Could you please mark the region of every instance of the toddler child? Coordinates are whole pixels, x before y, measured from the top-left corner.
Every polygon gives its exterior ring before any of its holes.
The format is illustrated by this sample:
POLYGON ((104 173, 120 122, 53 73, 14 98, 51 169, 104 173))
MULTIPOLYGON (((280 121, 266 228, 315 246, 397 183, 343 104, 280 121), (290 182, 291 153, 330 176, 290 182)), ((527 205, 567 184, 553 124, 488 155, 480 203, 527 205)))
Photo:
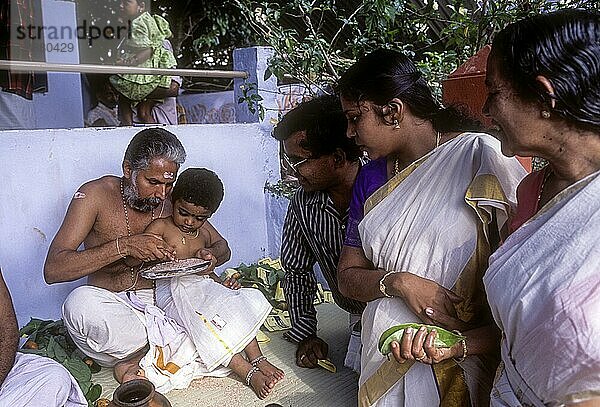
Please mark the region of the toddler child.
MULTIPOLYGON (((176 62, 173 52, 163 45, 172 34, 168 22, 163 18, 157 15, 150 15, 146 10, 146 0, 122 0, 120 9, 124 17, 131 20, 131 32, 125 43, 125 57, 118 60, 117 64, 131 65, 148 68, 176 68, 176 62)), ((173 82, 171 76, 164 75, 118 74, 110 77, 113 86, 121 96, 119 102, 119 110, 122 124, 131 125, 133 121, 132 107, 137 109, 137 117, 144 123, 156 123, 152 115, 152 108, 159 100, 169 96, 173 96, 173 88, 178 88, 178 84, 173 82)))
POLYGON ((269 362, 262 354, 255 336, 272 308, 260 291, 252 288, 241 288, 235 279, 227 279, 223 284, 213 270, 217 260, 210 252, 211 236, 221 237, 207 221, 217 209, 223 198, 223 185, 215 173, 209 170, 200 168, 190 168, 181 173, 172 191, 171 200, 173 208, 173 216, 154 220, 144 232, 160 236, 175 249, 177 259, 186 259, 196 257, 211 261, 211 265, 206 272, 156 281, 163 286, 167 284, 172 296, 172 306, 176 307, 176 312, 167 312, 184 328, 196 346, 197 352, 209 371, 222 365, 228 367, 246 381, 261 399, 269 394, 276 383, 284 377, 284 373, 269 362))

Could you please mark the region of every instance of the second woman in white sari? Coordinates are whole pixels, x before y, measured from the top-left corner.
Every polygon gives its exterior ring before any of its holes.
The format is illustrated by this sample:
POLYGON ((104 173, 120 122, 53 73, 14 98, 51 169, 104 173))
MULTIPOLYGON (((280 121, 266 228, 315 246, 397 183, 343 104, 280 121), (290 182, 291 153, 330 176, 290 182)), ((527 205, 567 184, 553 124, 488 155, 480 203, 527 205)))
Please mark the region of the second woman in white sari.
POLYGON ((488 61, 486 83, 488 87, 488 97, 485 108, 495 123, 504 153, 542 157, 549 163, 545 169, 528 177, 528 181, 537 177, 541 182, 523 182, 519 188, 518 227, 491 258, 484 282, 493 316, 502 332, 502 361, 491 397, 493 407, 548 406, 600 406, 600 233, 600 11, 579 9, 559 11, 531 17, 509 25, 496 35, 488 61))

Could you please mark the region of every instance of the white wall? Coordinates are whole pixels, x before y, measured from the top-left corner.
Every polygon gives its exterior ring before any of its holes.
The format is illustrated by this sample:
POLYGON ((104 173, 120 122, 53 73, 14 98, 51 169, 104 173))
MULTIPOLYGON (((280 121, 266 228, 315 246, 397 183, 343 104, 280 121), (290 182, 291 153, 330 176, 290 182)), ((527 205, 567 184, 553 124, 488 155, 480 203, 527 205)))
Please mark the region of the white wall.
MULTIPOLYGON (((3 167, 3 186, 0 190, 0 265, 11 292, 20 326, 26 323, 31 316, 42 318, 60 318, 60 305, 70 290, 84 281, 47 286, 42 277, 44 260, 49 245, 59 227, 71 197, 78 187, 86 181, 109 173, 121 175, 121 164, 124 151, 129 141, 139 128, 121 128, 104 129, 32 130, 0 131, 0 161, 3 167)), ((186 148, 188 158, 182 169, 193 166, 210 168, 218 174, 225 186, 225 199, 211 221, 230 243, 233 259, 222 267, 235 266, 242 262, 253 262, 269 253, 268 245, 264 187, 266 181, 274 182, 278 175, 277 142, 269 136, 268 130, 258 124, 230 124, 171 126, 164 127, 176 134, 186 148)))

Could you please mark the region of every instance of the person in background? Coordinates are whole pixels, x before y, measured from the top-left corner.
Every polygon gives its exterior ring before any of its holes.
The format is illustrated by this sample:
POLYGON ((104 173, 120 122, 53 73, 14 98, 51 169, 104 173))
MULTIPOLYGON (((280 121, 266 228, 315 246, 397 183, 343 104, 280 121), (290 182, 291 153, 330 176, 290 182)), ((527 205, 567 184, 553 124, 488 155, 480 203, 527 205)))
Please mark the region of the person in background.
POLYGON ((508 159, 501 154, 499 142, 487 134, 474 132, 478 125, 455 109, 440 106, 435 100, 427 83, 412 61, 399 51, 379 49, 361 58, 342 75, 338 83, 342 106, 348 122, 348 136, 373 159, 363 168, 354 185, 347 232, 338 268, 339 288, 345 296, 368 303, 363 315, 361 370, 358 395, 360 405, 427 407, 436 405, 451 406, 483 406, 489 404, 489 392, 497 360, 495 352, 499 338, 487 306, 482 280, 489 254, 499 244, 499 231, 514 207, 516 186, 526 172, 515 158, 508 159), (433 346, 437 330, 407 328, 399 342, 391 342, 394 359, 388 360, 379 351, 379 338, 384 331, 398 324, 422 322, 462 332, 466 338, 449 348, 433 346))
POLYGON ((89 111, 84 122, 86 127, 115 127, 119 126, 118 111, 117 106, 118 100, 118 96, 111 85, 107 75, 89 75, 91 88, 93 92, 97 102, 96 106, 89 111))
MULTIPOLYGON (((158 88, 152 94, 158 99, 155 99, 150 113, 154 121, 159 124, 176 125, 180 123, 179 110, 178 111, 177 98, 182 82, 182 78, 179 76, 173 76, 171 79, 171 84, 168 89, 158 88)), ((143 124, 145 119, 138 114, 138 110, 136 107, 132 107, 132 120, 134 125, 139 124, 143 124)), ((163 42, 163 47, 170 52, 173 52, 173 48, 171 42, 166 39, 163 42)))
POLYGON ((600 401, 600 276, 600 14, 597 10, 565 10, 534 16, 509 25, 495 36, 487 65, 486 81, 488 96, 484 110, 492 118, 505 155, 540 156, 548 162, 548 166, 529 175, 519 186, 517 212, 511 224, 512 234, 491 257, 484 283, 494 319, 502 332, 502 361, 491 395, 491 406, 599 406, 600 401))
MULTIPOLYGON (((117 60, 117 64, 150 68, 176 68, 176 61, 172 51, 165 47, 164 41, 172 35, 168 22, 159 15, 149 15, 149 5, 147 0, 122 0, 120 8, 124 18, 131 21, 131 34, 125 42, 124 56, 117 60)), ((143 123, 157 123, 151 111, 158 99, 162 99, 167 96, 176 96, 179 86, 169 75, 123 74, 118 74, 110 76, 111 84, 120 95, 119 102, 119 111, 123 125, 133 125, 133 112, 131 108, 135 107, 137 116, 143 123)))
POLYGON ((345 136, 346 124, 338 98, 334 96, 323 96, 304 102, 286 114, 274 130, 273 136, 283 144, 284 158, 298 179, 300 187, 291 200, 285 220, 282 240, 281 259, 285 274, 283 286, 293 328, 286 334, 289 339, 298 343, 296 354, 296 364, 301 367, 313 368, 317 366, 317 360, 328 358, 328 344, 317 335, 317 315, 313 302, 316 296, 317 284, 313 266, 318 263, 328 284, 337 305, 350 313, 352 332, 345 364, 357 371, 360 365, 360 316, 364 306, 361 302, 350 299, 340 293, 337 281, 337 265, 344 237, 352 186, 361 166, 359 149, 345 136))

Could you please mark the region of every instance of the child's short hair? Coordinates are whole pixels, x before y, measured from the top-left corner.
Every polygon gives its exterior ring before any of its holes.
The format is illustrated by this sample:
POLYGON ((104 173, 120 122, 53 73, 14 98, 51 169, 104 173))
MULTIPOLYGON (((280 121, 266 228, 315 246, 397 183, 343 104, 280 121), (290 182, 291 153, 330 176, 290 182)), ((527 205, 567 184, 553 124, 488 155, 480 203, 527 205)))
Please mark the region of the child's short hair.
POLYGON ((216 174, 212 171, 204 168, 188 168, 179 175, 172 192, 171 198, 173 203, 180 199, 197 206, 203 207, 214 213, 219 206, 223 198, 224 194, 223 184, 216 174))

